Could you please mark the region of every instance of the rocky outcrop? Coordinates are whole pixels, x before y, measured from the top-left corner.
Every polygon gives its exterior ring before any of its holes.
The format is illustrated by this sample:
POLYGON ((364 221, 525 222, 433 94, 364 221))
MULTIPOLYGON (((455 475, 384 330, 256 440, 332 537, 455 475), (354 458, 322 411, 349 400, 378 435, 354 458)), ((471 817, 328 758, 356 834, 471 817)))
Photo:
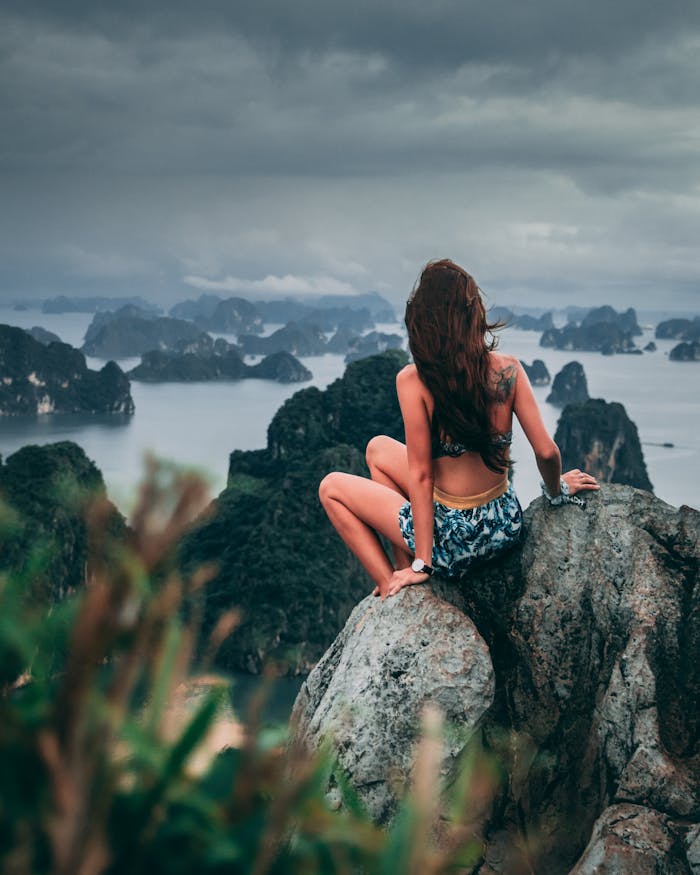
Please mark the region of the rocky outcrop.
POLYGON ((545 331, 540 339, 540 346, 563 350, 598 351, 604 354, 625 353, 632 351, 636 348, 630 332, 622 330, 617 324, 602 322, 584 326, 567 325, 560 329, 554 328, 545 331))
POLYGON ((397 334, 390 334, 373 331, 361 337, 352 339, 348 344, 347 352, 345 358, 346 363, 382 353, 390 349, 401 349, 403 345, 403 338, 397 334))
POLYGON ((323 295, 313 300, 314 306, 324 308, 347 307, 353 309, 363 308, 368 310, 373 320, 380 322, 396 322, 396 316, 393 308, 389 301, 377 292, 371 291, 366 293, 342 295, 323 295))
POLYGON ((580 327, 587 328, 603 323, 616 325, 622 332, 626 332, 633 336, 640 336, 642 332, 637 320, 636 310, 630 307, 626 311, 619 313, 610 306, 606 305, 597 308, 593 308, 584 315, 580 323, 580 327))
POLYGON ((547 312, 537 317, 527 314, 514 314, 513 321, 509 324, 521 330, 540 331, 544 331, 554 327, 551 312, 547 312))
POLYGON ((28 334, 38 341, 46 345, 47 344, 53 342, 62 342, 60 337, 56 334, 40 326, 34 326, 31 328, 26 330, 28 334))
POLYGON ((107 501, 105 485, 100 471, 79 446, 70 440, 51 444, 26 446, 0 461, 0 504, 4 505, 3 512, 3 525, 0 529, 0 571, 15 573, 30 590, 31 596, 41 603, 58 601, 85 583, 90 556, 97 559, 100 554, 99 537, 90 539, 87 510, 93 501, 100 501, 101 529, 106 536, 125 537, 127 530, 126 522, 113 505, 107 501), (36 561, 38 554, 44 557, 40 563, 36 561))
POLYGON ((283 383, 303 382, 312 379, 312 373, 294 357, 288 353, 278 353, 268 356, 256 365, 250 366, 243 361, 237 347, 221 338, 214 340, 208 335, 204 334, 194 343, 179 343, 177 351, 154 350, 143 354, 140 363, 128 372, 128 376, 135 381, 150 382, 193 382, 218 380, 265 379, 283 383))
POLYGON ((648 352, 654 352, 657 350, 657 346, 655 342, 654 341, 650 341, 644 346, 643 351, 648 352))
POLYGON ((508 327, 516 328, 521 330, 544 331, 553 327, 553 320, 551 312, 547 312, 539 316, 534 316, 530 314, 513 312, 510 308, 496 305, 492 307, 488 310, 487 317, 490 322, 498 321, 504 323, 508 327))
POLYGON ((655 331, 655 337, 658 339, 674 339, 686 341, 700 341, 700 316, 697 316, 692 319, 676 318, 663 321, 658 324, 655 331))
POLYGON ((224 611, 234 609, 241 614, 241 624, 217 652, 217 663, 224 669, 260 673, 271 659, 290 675, 307 673, 323 654, 359 600, 371 589, 354 556, 347 550, 330 523, 318 499, 318 483, 331 470, 368 475, 363 456, 368 442, 375 434, 385 434, 404 440, 403 424, 395 390, 395 376, 408 359, 404 352, 392 351, 348 365, 344 376, 322 391, 315 387, 301 389, 283 404, 269 426, 267 447, 253 451, 234 451, 230 457, 228 485, 180 545, 180 560, 185 570, 215 560, 219 571, 205 589, 204 632, 211 631, 224 611))
POLYGON ((87 332, 82 350, 87 355, 103 358, 123 358, 141 355, 149 351, 173 349, 180 341, 195 341, 202 332, 193 322, 167 317, 161 317, 145 314, 133 315, 127 311, 107 314, 97 314, 87 332))
POLYGON ((551 391, 546 400, 549 403, 559 407, 563 407, 570 403, 584 403, 589 397, 586 376, 582 365, 577 360, 566 364, 555 376, 551 391))
POLYGON ((440 600, 429 588, 413 587, 400 598, 383 601, 368 595, 353 611, 344 628, 304 684, 294 706, 292 722, 301 728, 300 736, 309 748, 316 749, 330 736, 338 753, 338 760, 374 820, 385 824, 396 813, 397 795, 410 772, 414 744, 419 733, 421 708, 428 702, 438 705, 449 724, 459 727, 443 748, 441 772, 447 776, 470 735, 493 703, 495 678, 488 648, 471 621, 464 613, 440 600))
POLYGON ((134 318, 135 319, 152 320, 156 319, 159 314, 152 310, 131 303, 123 306, 115 310, 100 310, 95 313, 86 331, 84 338, 84 344, 90 345, 93 344, 103 328, 111 322, 117 320, 134 318))
POLYGON ((0 414, 34 414, 74 412, 131 414, 135 411, 128 378, 115 362, 109 361, 98 371, 88 369, 84 355, 78 350, 65 343, 53 342, 46 345, 36 340, 21 328, 0 324, 0 414))
POLYGON ((188 299, 175 304, 168 310, 168 315, 174 318, 196 321, 200 319, 206 320, 210 319, 218 305, 222 300, 221 296, 211 293, 203 293, 196 299, 188 299))
MULTIPOLYGON (((606 484, 589 498, 585 511, 571 505, 553 509, 539 498, 525 511, 525 540, 513 553, 475 569, 460 585, 437 580, 428 586, 407 589, 383 604, 367 599, 358 606, 335 643, 308 678, 295 704, 296 732, 313 744, 328 736, 348 777, 379 820, 388 816, 395 804, 388 775, 414 741, 420 708, 427 700, 464 714, 449 721, 443 763, 447 768, 461 742, 477 728, 486 747, 498 752, 504 777, 480 835, 484 847, 482 861, 470 871, 484 875, 521 872, 553 875, 607 872, 623 875, 689 873, 698 856, 700 804, 700 513, 687 507, 673 508, 644 491, 606 484), (492 704, 488 661, 481 638, 488 647, 496 678, 492 704)), ((405 765, 397 765, 399 788, 407 776, 405 765)))
POLYGON ((528 377, 532 385, 547 385, 551 382, 551 377, 545 363, 539 359, 534 359, 532 365, 528 365, 523 361, 520 362, 528 377))
POLYGON ((669 359, 673 361, 700 361, 700 341, 693 341, 689 342, 682 342, 673 347, 669 354, 669 359))
POLYGON ((256 365, 248 366, 247 377, 252 378, 272 380, 282 383, 294 383, 305 382, 312 379, 312 373, 294 356, 287 352, 281 351, 267 356, 256 365))
POLYGON ((239 297, 231 297, 218 302, 210 314, 200 311, 195 317, 196 323, 203 329, 221 333, 228 333, 239 334, 243 332, 257 334, 263 331, 263 318, 254 304, 247 300, 239 297))
POLYGON ((563 469, 579 468, 593 475, 601 482, 626 484, 651 491, 653 487, 649 480, 636 425, 629 418, 622 404, 601 399, 590 399, 585 403, 567 405, 560 417, 554 439, 561 451, 563 469))
POLYGON ((245 354, 260 355, 267 355, 277 352, 286 352, 299 356, 309 356, 322 355, 327 351, 325 336, 317 326, 304 323, 289 322, 283 327, 274 332, 269 337, 260 337, 244 334, 239 335, 238 340, 239 345, 245 354))

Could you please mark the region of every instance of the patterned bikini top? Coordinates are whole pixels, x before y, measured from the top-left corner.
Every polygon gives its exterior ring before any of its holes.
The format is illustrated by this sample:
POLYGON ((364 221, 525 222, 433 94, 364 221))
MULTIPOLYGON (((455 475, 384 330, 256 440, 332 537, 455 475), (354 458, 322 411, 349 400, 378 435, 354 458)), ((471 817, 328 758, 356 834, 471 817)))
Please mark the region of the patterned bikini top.
MULTIPOLYGON (((446 456, 453 457, 457 457, 467 452, 476 452, 477 450, 462 443, 456 442, 447 442, 440 439, 434 432, 431 441, 432 458, 434 459, 446 456)), ((512 442, 512 431, 495 434, 492 439, 494 446, 501 447, 509 446, 512 442)))

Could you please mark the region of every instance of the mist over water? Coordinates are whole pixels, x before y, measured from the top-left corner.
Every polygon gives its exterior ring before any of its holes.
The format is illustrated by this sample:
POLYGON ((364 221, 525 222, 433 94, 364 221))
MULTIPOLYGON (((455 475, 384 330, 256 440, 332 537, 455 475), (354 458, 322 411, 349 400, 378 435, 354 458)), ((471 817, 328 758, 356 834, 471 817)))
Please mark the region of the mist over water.
MULTIPOLYGON (((231 382, 173 383, 154 384, 131 382, 136 411, 133 417, 76 414, 0 417, 0 452, 5 457, 25 444, 72 440, 78 443, 102 471, 111 498, 128 516, 143 472, 144 453, 150 451, 163 458, 201 470, 209 480, 213 496, 225 487, 229 453, 234 449, 255 449, 265 447, 267 428, 276 410, 295 392, 310 385, 324 388, 345 371, 343 355, 327 355, 300 359, 314 374, 310 383, 285 385, 263 380, 231 382)), ((569 361, 578 360, 584 367, 591 397, 621 402, 638 429, 649 474, 656 495, 673 505, 687 504, 698 507, 696 470, 700 461, 700 366, 696 363, 670 362, 667 354, 677 341, 656 340, 658 351, 640 355, 603 356, 599 353, 559 351, 539 348, 539 333, 508 328, 500 333, 500 351, 510 353, 530 364, 535 357, 544 360, 552 377, 569 361), (673 449, 649 445, 673 442, 673 449)), ((0 308, 0 322, 28 328, 38 324, 58 334, 65 341, 79 348, 93 315, 78 313, 49 314, 0 308)), ((514 425, 515 488, 524 508, 539 494, 539 477, 532 451, 516 421, 514 425)), ((551 386, 533 387, 549 432, 553 434, 561 411, 545 402, 551 386)), ((642 348, 654 335, 649 327, 636 342, 642 348)), ((133 358, 118 361, 125 371, 140 361, 133 358)), ((88 357, 88 367, 100 368, 104 361, 88 357)), ((397 332, 398 325, 377 325, 377 330, 397 332)), ((278 327, 267 325, 266 334, 278 327)))

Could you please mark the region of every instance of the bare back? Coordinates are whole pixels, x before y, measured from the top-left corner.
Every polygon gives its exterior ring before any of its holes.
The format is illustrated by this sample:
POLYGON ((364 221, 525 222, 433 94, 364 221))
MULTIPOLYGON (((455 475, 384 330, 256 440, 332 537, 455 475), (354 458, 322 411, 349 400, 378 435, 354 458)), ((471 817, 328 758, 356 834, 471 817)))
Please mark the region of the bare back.
MULTIPOLYGON (((502 481, 503 475, 488 469, 478 452, 468 451, 456 457, 445 456, 432 460, 434 481, 436 486, 445 492, 457 495, 470 495, 485 492, 496 486, 502 481)), ((496 389, 498 400, 492 410, 492 426, 496 432, 503 433, 511 431, 515 396, 519 367, 519 362, 512 356, 491 352, 490 357, 490 376, 496 389)), ((411 365, 406 370, 412 369, 414 391, 420 393, 426 416, 426 427, 429 428, 433 413, 434 401, 430 392, 418 376, 415 366, 411 365)), ((407 433, 407 443, 412 439, 407 433)))

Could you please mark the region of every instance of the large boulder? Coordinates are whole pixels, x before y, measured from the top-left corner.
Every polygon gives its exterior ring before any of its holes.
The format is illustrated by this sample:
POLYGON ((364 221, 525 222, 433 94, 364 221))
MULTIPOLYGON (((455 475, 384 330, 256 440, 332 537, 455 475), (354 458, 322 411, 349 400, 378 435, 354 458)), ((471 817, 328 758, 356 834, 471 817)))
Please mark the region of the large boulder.
MULTIPOLYGON (((450 619, 450 639, 440 654, 454 653, 455 666, 470 653, 465 666, 475 677, 470 661, 482 653, 480 640, 446 606, 440 609, 429 600, 430 591, 473 620, 489 649, 496 676, 494 702, 479 720, 473 694, 486 704, 486 669, 477 671, 477 693, 464 691, 470 717, 449 716, 456 738, 462 726, 470 732, 478 720, 485 743, 500 750, 506 776, 486 827, 483 863, 474 870, 480 873, 535 872, 541 875, 608 873, 689 873, 698 853, 698 834, 692 828, 700 819, 700 513, 688 507, 673 508, 644 490, 607 484, 590 496, 585 509, 570 505, 555 509, 539 498, 525 511, 525 539, 518 550, 473 572, 461 585, 438 580, 419 590, 406 589, 364 618, 370 605, 363 603, 300 694, 295 710, 301 729, 313 743, 325 728, 337 740, 340 761, 350 768, 349 780, 368 792, 372 773, 381 787, 386 773, 381 763, 396 762, 397 737, 412 741, 398 689, 406 696, 406 709, 430 697, 442 702, 446 684, 441 662, 425 658, 424 610, 450 619), (360 768, 371 730, 382 719, 382 732, 371 731, 373 772, 360 768), (379 719, 372 713, 379 703, 392 701, 396 710, 384 706, 379 719), (455 641, 456 631, 473 642, 469 650, 455 641), (415 677, 420 677, 419 697, 410 692, 415 677), (402 676, 411 681, 405 689, 397 685, 402 676), (344 726, 342 714, 352 714, 344 726)), ((382 818, 392 806, 372 808, 382 818)), ((449 678, 450 688, 458 689, 458 675, 449 678)))
POLYGON ((291 718, 300 736, 312 750, 330 738, 337 752, 339 762, 375 821, 386 823, 397 810, 397 795, 410 771, 414 744, 419 733, 421 712, 426 703, 437 704, 451 725, 458 727, 443 748, 442 773, 447 775, 472 732, 493 702, 495 678, 487 646, 467 615, 436 596, 428 587, 415 587, 404 591, 400 597, 383 601, 369 595, 354 609, 341 633, 302 686, 291 718))

